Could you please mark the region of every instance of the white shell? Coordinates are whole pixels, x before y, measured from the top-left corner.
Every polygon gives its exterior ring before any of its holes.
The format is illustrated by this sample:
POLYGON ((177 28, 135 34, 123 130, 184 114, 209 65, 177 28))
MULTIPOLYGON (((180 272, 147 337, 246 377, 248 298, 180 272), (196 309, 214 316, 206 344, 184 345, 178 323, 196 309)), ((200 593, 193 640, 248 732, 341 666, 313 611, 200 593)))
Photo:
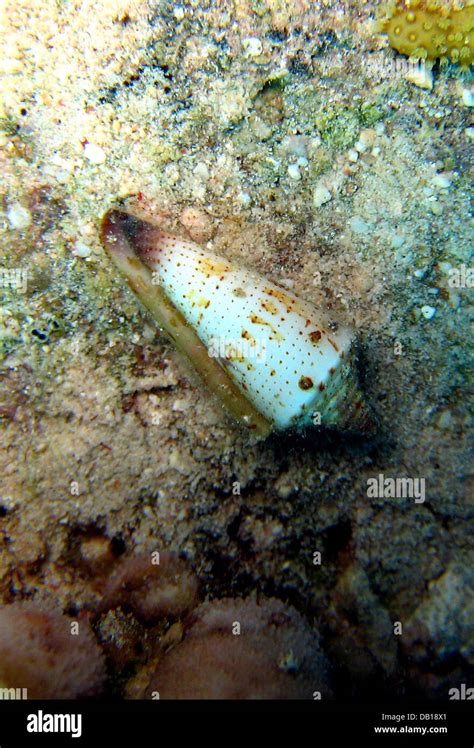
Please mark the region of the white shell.
POLYGON ((177 238, 140 222, 127 237, 136 255, 152 273, 152 283, 159 287, 197 335, 207 349, 255 408, 275 430, 312 425, 344 425, 352 419, 356 427, 362 427, 367 417, 354 376, 352 351, 354 335, 351 329, 334 321, 332 317, 255 272, 236 265, 203 249, 195 243, 177 238))

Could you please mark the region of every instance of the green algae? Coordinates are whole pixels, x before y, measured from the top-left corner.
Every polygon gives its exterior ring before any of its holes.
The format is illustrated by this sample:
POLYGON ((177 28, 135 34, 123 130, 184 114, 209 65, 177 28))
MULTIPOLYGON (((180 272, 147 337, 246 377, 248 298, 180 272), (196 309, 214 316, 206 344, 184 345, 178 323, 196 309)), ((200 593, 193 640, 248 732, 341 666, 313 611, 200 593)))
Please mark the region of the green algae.
POLYGON ((323 142, 335 151, 340 152, 350 147, 356 140, 361 129, 372 126, 383 118, 383 113, 376 104, 365 103, 359 106, 331 107, 319 113, 315 118, 315 124, 323 142))
POLYGON ((20 127, 19 123, 11 116, 5 116, 0 118, 0 130, 8 136, 12 136, 16 135, 20 127))
POLYGON ((382 120, 385 116, 382 103, 363 102, 360 107, 358 112, 361 125, 365 127, 371 127, 378 122, 382 120))
POLYGON ((356 139, 360 129, 360 120, 356 111, 350 108, 340 109, 333 108, 322 112, 317 115, 314 122, 323 143, 327 145, 336 151, 343 151, 352 145, 356 139))
POLYGON ((150 161, 159 166, 163 166, 178 161, 182 155, 178 147, 172 143, 162 140, 152 142, 148 147, 150 161))
POLYGON ((327 100, 323 90, 313 84, 296 85, 285 85, 281 93, 284 98, 285 108, 289 118, 298 125, 301 132, 310 136, 319 135, 323 144, 333 152, 341 152, 352 146, 357 139, 361 129, 370 127, 387 117, 387 106, 381 98, 373 101, 362 100, 351 103, 347 103, 338 99, 327 100))

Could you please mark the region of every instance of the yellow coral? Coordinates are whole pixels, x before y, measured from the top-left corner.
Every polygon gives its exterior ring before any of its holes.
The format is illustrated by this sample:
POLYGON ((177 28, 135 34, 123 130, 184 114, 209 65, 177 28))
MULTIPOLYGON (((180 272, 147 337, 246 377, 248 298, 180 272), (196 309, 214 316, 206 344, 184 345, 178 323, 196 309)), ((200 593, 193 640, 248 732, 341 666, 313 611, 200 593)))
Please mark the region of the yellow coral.
POLYGON ((392 47, 413 59, 435 60, 440 59, 442 63, 450 62, 458 63, 463 67, 468 67, 474 60, 474 0, 467 0, 462 7, 446 0, 393 0, 385 9, 386 16, 380 21, 380 29, 387 34, 392 47))

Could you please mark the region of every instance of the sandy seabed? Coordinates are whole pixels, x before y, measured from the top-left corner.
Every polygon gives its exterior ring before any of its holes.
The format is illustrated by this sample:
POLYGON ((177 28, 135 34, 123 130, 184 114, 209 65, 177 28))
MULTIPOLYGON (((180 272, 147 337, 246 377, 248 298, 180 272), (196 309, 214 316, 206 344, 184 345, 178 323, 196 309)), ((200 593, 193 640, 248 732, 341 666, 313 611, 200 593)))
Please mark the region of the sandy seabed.
MULTIPOLYGON (((469 79, 454 68, 435 70, 433 88, 423 89, 407 80, 393 50, 375 28, 376 6, 370 2, 194 2, 184 3, 18 0, 3 4, 0 35, 1 305, 0 601, 6 605, 29 599, 44 607, 53 603, 72 620, 86 614, 108 665, 105 692, 133 698, 144 694, 157 663, 171 644, 173 654, 162 670, 176 686, 195 637, 203 636, 205 655, 226 650, 212 627, 234 622, 225 602, 191 613, 199 602, 229 597, 253 628, 252 647, 274 654, 274 691, 299 668, 284 634, 268 633, 275 621, 237 598, 273 598, 268 611, 288 605, 289 623, 302 630, 298 645, 324 652, 324 684, 336 698, 384 693, 446 699, 449 688, 465 681, 473 662, 473 512, 469 446, 471 375, 469 322, 472 317, 470 190, 473 158, 469 79), (359 378, 378 425, 374 438, 317 431, 256 440, 227 418, 119 278, 100 243, 99 228, 104 211, 117 202, 162 222, 177 235, 194 238, 232 261, 245 263, 354 326, 360 342, 359 378), (127 595, 115 595, 112 581, 129 559, 125 590, 141 589, 133 563, 156 552, 180 554, 173 581, 153 577, 145 592, 161 603, 145 615, 127 595), (368 481, 381 477, 423 479, 424 498, 368 495, 368 481), (195 574, 200 593, 188 596, 187 574, 195 574), (167 608, 162 599, 180 598, 183 582, 185 603, 167 608), (107 611, 103 605, 103 584, 111 586, 107 611)), ((252 659, 245 650, 234 673, 237 697, 244 697, 252 659)))

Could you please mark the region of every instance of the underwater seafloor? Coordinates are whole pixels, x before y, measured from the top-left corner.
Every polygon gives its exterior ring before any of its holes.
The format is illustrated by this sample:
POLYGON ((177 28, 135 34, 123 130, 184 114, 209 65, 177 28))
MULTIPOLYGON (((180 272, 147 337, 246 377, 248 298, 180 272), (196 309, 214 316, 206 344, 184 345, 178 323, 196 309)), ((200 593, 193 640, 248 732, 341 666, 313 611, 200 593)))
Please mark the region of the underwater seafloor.
POLYGON ((473 533, 473 479, 470 467, 472 274, 472 86, 457 66, 435 67, 432 87, 423 88, 407 79, 398 55, 376 28, 377 2, 253 0, 172 2, 113 0, 7 0, 1 12, 1 292, 0 615, 0 686, 27 687, 33 696, 147 698, 157 690, 163 698, 297 698, 361 699, 418 697, 447 701, 449 691, 469 682, 474 664, 473 533), (233 261, 247 265, 355 327, 360 345, 360 381, 377 426, 374 436, 312 430, 253 438, 226 416, 118 276, 100 241, 100 219, 113 203, 138 210, 233 261), (424 491, 412 496, 369 495, 368 480, 411 478, 424 491), (77 644, 65 631, 76 622, 83 628, 77 644))

